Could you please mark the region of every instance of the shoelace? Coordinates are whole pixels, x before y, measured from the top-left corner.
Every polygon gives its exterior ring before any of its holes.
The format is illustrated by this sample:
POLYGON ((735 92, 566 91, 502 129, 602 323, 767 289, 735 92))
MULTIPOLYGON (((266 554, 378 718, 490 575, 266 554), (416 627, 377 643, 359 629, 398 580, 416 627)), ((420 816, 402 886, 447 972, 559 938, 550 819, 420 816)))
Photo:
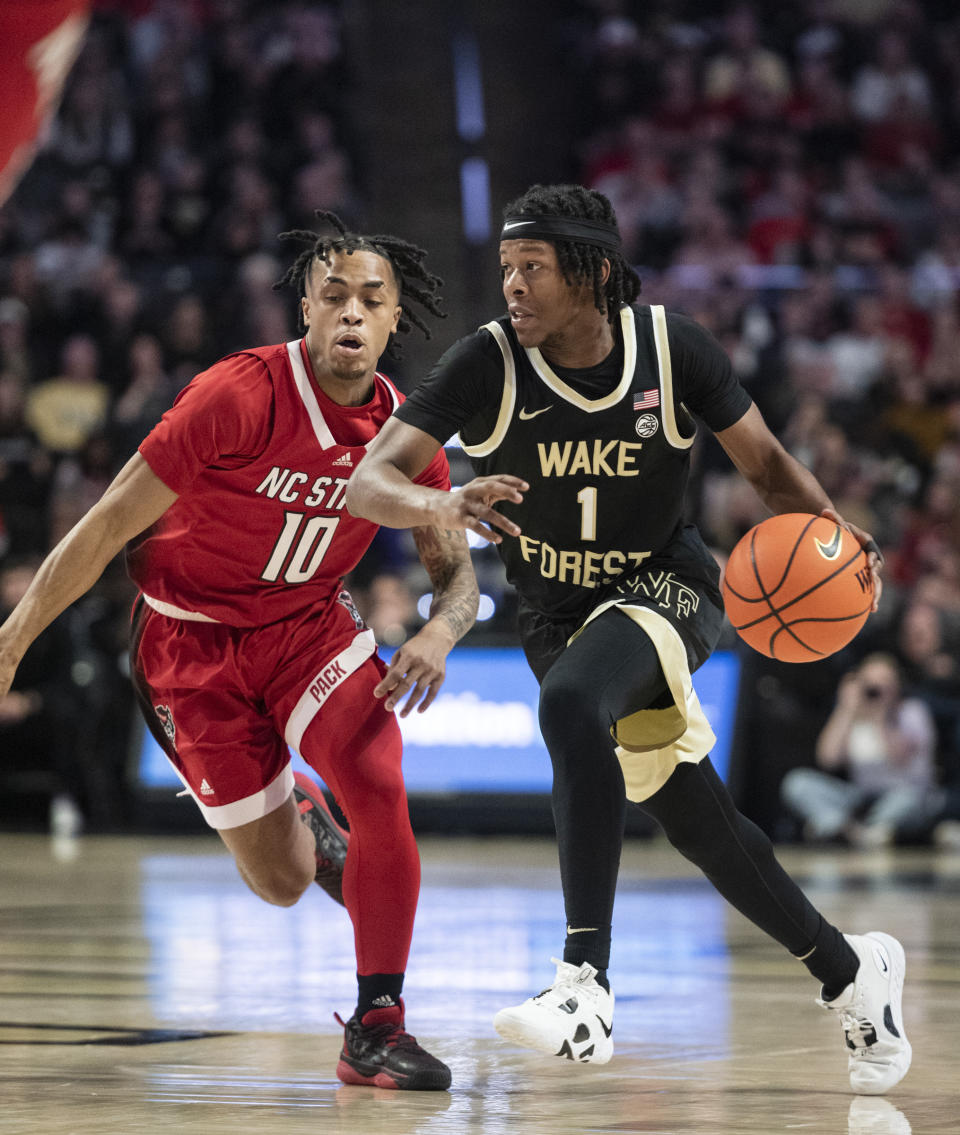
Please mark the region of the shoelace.
MULTIPOLYGON (((356 1055, 361 1056, 373 1049, 384 1047, 397 1050, 412 1052, 422 1052, 414 1036, 405 1031, 403 1027, 388 1023, 372 1026, 364 1026, 359 1023, 354 1023, 351 1029, 351 1039, 359 1050, 356 1055)), ((334 1013, 335 1019, 346 1028, 351 1022, 344 1023, 338 1014, 334 1013)))
POLYGON ((545 989, 533 999, 538 1000, 548 994, 552 994, 562 1001, 577 995, 593 998, 595 993, 588 982, 579 981, 580 968, 564 962, 556 958, 551 958, 551 963, 558 966, 558 974, 560 965, 569 966, 572 972, 566 972, 559 976, 552 986, 545 989))
POLYGON ((416 1038, 401 1028, 389 1025, 381 1025, 369 1029, 364 1028, 364 1032, 371 1042, 384 1043, 387 1047, 412 1051, 419 1049, 416 1038))
POLYGON ((877 1031, 873 1022, 868 1017, 860 1016, 849 1009, 839 1011, 840 1019, 848 1040, 858 1051, 865 1051, 877 1038, 877 1031), (867 1039, 872 1033, 873 1041, 867 1039))

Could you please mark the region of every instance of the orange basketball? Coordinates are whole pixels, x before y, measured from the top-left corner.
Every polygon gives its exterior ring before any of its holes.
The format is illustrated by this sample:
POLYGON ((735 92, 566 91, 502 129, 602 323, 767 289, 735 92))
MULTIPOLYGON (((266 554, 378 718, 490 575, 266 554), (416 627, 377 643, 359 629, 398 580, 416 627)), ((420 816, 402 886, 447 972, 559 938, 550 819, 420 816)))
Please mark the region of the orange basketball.
POLYGON ((829 519, 808 514, 791 513, 773 516, 748 531, 733 549, 723 574, 722 590, 728 618, 742 640, 765 656, 788 662, 807 662, 825 658, 843 648, 856 636, 869 615, 873 599, 873 582, 866 556, 856 538, 829 519))

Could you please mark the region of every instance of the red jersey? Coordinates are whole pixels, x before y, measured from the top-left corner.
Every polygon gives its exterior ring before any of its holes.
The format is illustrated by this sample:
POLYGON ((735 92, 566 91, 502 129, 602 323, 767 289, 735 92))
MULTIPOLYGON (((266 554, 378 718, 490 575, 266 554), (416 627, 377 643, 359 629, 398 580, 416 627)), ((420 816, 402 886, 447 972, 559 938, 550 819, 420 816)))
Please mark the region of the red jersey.
MULTIPOLYGON (((304 342, 300 340, 229 355, 192 380, 138 449, 155 474, 180 496, 157 522, 127 546, 129 575, 153 605, 240 627, 261 626, 335 602, 344 576, 358 564, 379 526, 351 515, 344 506, 346 486, 368 443, 404 397, 378 372, 370 401, 360 406, 341 406, 329 399, 314 382, 304 342)), ((447 459, 441 449, 416 482, 446 491, 450 486, 447 459)))

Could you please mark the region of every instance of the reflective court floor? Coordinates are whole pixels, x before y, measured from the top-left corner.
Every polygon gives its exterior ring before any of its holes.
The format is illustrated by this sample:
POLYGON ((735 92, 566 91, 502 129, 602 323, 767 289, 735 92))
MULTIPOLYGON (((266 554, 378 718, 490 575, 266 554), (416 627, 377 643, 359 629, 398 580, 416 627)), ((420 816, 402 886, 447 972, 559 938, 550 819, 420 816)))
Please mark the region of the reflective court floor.
POLYGON ((43 836, 0 834, 0 1132, 21 1135, 131 1135, 147 1133, 479 1135, 593 1133, 741 1135, 793 1132, 839 1135, 941 1135, 960 1133, 960 854, 941 851, 853 852, 782 850, 781 858, 826 915, 851 932, 882 928, 902 939, 908 960, 904 1017, 914 1049, 913 1070, 887 1098, 854 1097, 848 1090, 842 1034, 837 1021, 814 1003, 818 988, 803 968, 736 914, 671 849, 656 841, 627 842, 617 903, 611 976, 617 999, 614 1059, 603 1067, 582 1066, 517 1050, 498 1039, 490 1024, 494 1012, 548 985, 564 932, 554 848, 548 839, 422 840, 423 890, 405 992, 408 1028, 454 1070, 450 1093, 407 1093, 343 1086, 334 1077, 341 1032, 332 1014, 350 1015, 355 989, 349 919, 317 888, 292 909, 269 908, 247 892, 215 836, 150 839, 95 837, 60 845, 43 836))

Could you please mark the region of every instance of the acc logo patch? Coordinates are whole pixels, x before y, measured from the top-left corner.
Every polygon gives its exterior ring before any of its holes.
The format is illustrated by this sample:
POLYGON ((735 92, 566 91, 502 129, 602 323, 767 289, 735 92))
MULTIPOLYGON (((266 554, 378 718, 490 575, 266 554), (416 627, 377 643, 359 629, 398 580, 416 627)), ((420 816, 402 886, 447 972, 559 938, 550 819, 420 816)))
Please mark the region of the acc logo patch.
POLYGON ((638 418, 635 428, 638 435, 642 438, 652 437, 657 431, 659 427, 659 423, 657 417, 651 413, 647 413, 638 418))

